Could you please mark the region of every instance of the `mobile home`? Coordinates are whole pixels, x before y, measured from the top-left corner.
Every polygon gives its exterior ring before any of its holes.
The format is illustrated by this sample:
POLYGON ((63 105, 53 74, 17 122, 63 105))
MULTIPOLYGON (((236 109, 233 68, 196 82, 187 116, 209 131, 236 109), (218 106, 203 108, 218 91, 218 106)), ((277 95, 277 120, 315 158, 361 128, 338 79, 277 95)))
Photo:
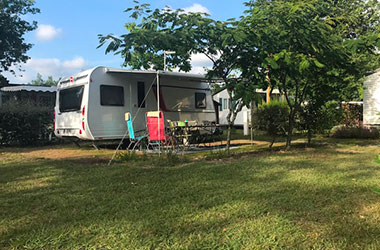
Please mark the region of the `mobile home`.
MULTIPOLYGON (((229 96, 226 89, 222 89, 222 90, 213 94, 213 100, 219 103, 218 109, 219 107, 219 121, 220 125, 228 125, 227 118, 227 117, 229 113, 229 96)), ((235 127, 239 127, 243 126, 247 123, 249 123, 251 115, 251 110, 248 106, 243 106, 242 110, 238 113, 236 118, 234 124, 235 127)), ((281 95, 278 89, 273 89, 272 93, 270 96, 271 100, 276 100, 281 99, 281 95)), ((267 90, 257 89, 256 88, 256 93, 261 95, 262 100, 263 102, 267 102, 267 90)))
POLYGON ((379 68, 376 72, 368 76, 364 82, 363 91, 363 121, 364 125, 376 127, 380 127, 380 72, 379 68))
POLYGON ((59 137, 74 137, 85 140, 102 140, 119 139, 126 135, 127 131, 124 115, 127 111, 131 114, 135 131, 145 131, 145 115, 147 111, 157 110, 159 102, 160 110, 164 112, 165 120, 195 120, 199 122, 216 122, 215 110, 209 85, 204 76, 191 74, 156 71, 137 71, 104 67, 97 67, 63 79, 58 83, 55 110, 55 134, 59 137))

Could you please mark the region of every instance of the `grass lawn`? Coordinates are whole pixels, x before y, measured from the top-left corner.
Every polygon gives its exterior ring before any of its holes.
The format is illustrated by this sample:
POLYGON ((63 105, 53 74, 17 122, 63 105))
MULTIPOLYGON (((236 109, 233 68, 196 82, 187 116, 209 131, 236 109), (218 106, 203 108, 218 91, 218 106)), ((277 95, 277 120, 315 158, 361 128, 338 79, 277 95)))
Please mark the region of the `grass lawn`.
POLYGON ((377 162, 377 156, 380 152, 377 142, 371 141, 360 142, 335 140, 314 148, 296 147, 289 151, 268 152, 257 146, 247 147, 247 153, 227 159, 206 160, 198 156, 192 162, 173 167, 137 166, 131 163, 117 163, 107 167, 107 160, 113 152, 109 150, 76 149, 65 146, 52 148, 8 149, 0 151, 0 249, 50 249, 54 248, 75 249, 272 249, 279 248, 298 249, 380 249, 380 195, 372 191, 380 186, 380 166, 377 162))

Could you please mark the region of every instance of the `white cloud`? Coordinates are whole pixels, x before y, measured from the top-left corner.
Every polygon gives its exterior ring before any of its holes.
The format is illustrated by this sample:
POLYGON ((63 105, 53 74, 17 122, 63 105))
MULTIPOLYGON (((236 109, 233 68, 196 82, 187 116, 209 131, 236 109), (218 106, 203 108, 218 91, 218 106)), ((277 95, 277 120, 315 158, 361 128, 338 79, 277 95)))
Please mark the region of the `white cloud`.
POLYGON ((39 41, 48 41, 52 40, 57 37, 62 33, 62 29, 58 28, 56 28, 52 25, 40 24, 37 30, 36 37, 39 41))
POLYGON ((212 62, 211 61, 206 55, 202 54, 198 53, 200 54, 192 54, 191 59, 192 65, 195 66, 212 66, 212 62))
POLYGON ((194 3, 193 5, 188 7, 184 8, 184 12, 187 13, 198 13, 198 12, 210 14, 210 12, 207 7, 200 5, 202 4, 194 3))
POLYGON ((84 58, 80 57, 76 57, 71 60, 62 61, 56 58, 32 58, 28 60, 25 64, 20 65, 24 71, 22 72, 16 71, 16 77, 9 73, 3 74, 13 83, 28 83, 32 80, 36 79, 37 72, 39 73, 45 78, 51 76, 55 79, 62 77, 71 75, 84 70, 88 66, 88 62, 84 58))
POLYGON ((193 54, 191 57, 191 64, 192 66, 191 73, 199 74, 203 74, 207 73, 207 68, 211 68, 212 67, 212 63, 210 59, 203 54, 193 54))
MULTIPOLYGON (((189 73, 196 74, 205 74, 207 73, 207 69, 211 69, 212 67, 212 63, 210 59, 203 54, 193 54, 191 57, 191 63, 192 67, 189 73)), ((178 68, 171 69, 175 72, 179 72, 179 68, 178 68)))
POLYGON ((66 61, 63 62, 63 66, 66 68, 71 69, 78 69, 83 68, 86 64, 85 60, 81 57, 77 57, 72 60, 66 61))

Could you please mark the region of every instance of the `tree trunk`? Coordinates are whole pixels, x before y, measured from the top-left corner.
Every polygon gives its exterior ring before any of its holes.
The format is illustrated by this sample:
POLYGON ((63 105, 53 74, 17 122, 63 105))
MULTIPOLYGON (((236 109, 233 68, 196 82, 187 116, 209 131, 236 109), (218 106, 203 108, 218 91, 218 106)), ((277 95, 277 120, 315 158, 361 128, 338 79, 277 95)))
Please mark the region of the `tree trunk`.
POLYGON ((292 137, 292 131, 291 133, 292 128, 289 127, 288 132, 286 143, 286 149, 290 149, 291 145, 292 137))
POLYGON ((290 149, 291 145, 293 129, 294 125, 294 116, 292 113, 289 117, 289 119, 287 135, 286 145, 286 149, 290 149))
POLYGON ((254 106, 255 104, 256 106, 255 101, 251 101, 250 106, 250 124, 251 128, 250 126, 251 140, 251 146, 253 145, 254 135, 254 128, 253 130, 254 122, 254 114, 255 110, 254 106))
POLYGON ((227 155, 230 155, 230 151, 231 137, 232 124, 230 122, 228 125, 227 135, 227 139, 226 148, 227 155))
POLYGON ((270 151, 271 150, 273 145, 275 141, 275 137, 274 136, 269 146, 270 151))
POLYGON ((243 101, 241 100, 239 100, 237 106, 236 104, 236 108, 233 104, 233 98, 231 90, 227 89, 227 91, 229 98, 229 112, 226 118, 228 123, 227 140, 226 150, 228 155, 230 155, 230 151, 231 135, 231 131, 234 124, 234 122, 238 113, 239 112, 240 112, 243 106, 243 101))
POLYGON ((307 133, 308 138, 307 136, 308 140, 307 145, 309 148, 311 145, 312 137, 312 133, 313 135, 312 131, 308 125, 308 133, 307 131, 308 135, 307 133))

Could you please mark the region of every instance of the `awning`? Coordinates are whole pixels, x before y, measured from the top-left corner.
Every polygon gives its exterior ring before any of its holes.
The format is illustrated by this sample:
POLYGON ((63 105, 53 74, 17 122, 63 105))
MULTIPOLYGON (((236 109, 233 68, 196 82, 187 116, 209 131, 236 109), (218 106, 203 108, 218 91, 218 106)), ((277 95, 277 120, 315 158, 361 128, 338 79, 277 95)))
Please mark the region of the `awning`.
MULTIPOLYGON (((157 72, 161 78, 175 78, 180 80, 197 81, 210 81, 205 75, 199 74, 194 74, 178 72, 159 71, 147 70, 132 70, 124 69, 110 68, 106 68, 105 72, 108 73, 118 73, 139 74, 146 74, 157 75, 157 72)), ((211 80, 212 82, 217 81, 215 80, 211 80)))
POLYGON ((29 86, 24 85, 20 86, 10 86, 1 88, 0 90, 4 92, 17 92, 21 91, 34 92, 48 92, 52 93, 56 92, 56 86, 48 86, 50 87, 44 86, 29 86))

